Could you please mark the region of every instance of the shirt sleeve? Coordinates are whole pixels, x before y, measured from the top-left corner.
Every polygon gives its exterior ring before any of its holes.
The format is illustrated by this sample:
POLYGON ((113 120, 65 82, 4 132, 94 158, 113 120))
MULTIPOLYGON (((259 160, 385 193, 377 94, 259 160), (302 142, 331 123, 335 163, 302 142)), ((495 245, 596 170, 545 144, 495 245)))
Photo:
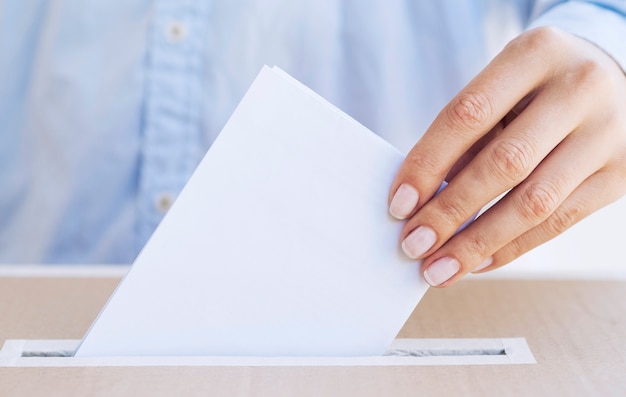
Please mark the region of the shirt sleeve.
POLYGON ((601 48, 614 58, 626 73, 626 0, 587 1, 539 0, 534 4, 528 29, 543 26, 553 26, 588 40, 601 48))

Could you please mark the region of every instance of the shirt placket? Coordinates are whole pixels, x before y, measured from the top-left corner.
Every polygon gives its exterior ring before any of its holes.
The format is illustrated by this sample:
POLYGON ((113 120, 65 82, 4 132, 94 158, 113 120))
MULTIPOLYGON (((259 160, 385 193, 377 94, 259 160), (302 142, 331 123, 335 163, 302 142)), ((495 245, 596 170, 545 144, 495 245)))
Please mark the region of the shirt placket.
POLYGON ((162 0, 156 2, 151 30, 148 37, 148 46, 146 59, 144 108, 137 202, 137 249, 143 246, 171 206, 198 164, 202 154, 201 143, 201 126, 202 92, 206 53, 206 22, 209 11, 209 1, 162 0))

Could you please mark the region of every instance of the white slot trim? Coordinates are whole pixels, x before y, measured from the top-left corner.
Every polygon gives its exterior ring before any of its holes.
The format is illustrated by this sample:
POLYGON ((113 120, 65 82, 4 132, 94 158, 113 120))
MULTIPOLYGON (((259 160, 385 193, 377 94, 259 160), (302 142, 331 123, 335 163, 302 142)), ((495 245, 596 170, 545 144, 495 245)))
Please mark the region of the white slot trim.
POLYGON ((433 365, 486 365, 509 364, 535 364, 536 360, 530 350, 525 338, 460 338, 438 339, 433 338, 411 339, 395 339, 386 354, 382 356, 350 357, 227 357, 205 356, 170 356, 164 357, 152 356, 130 357, 73 357, 73 353, 78 347, 80 340, 7 340, 0 352, 0 367, 84 367, 105 366, 109 367, 124 366, 208 366, 212 367, 235 366, 410 366, 433 365))

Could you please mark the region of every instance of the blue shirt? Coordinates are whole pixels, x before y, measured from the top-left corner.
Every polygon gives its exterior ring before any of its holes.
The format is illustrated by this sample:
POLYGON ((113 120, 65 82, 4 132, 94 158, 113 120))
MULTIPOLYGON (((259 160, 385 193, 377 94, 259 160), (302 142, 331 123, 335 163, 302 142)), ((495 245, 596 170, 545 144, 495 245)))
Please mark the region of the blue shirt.
POLYGON ((152 233, 264 63, 279 66, 405 152, 418 140, 439 109, 511 39, 530 26, 553 25, 591 40, 614 57, 624 67, 626 63, 626 1, 516 1, 494 0, 471 1, 335 0, 296 1, 231 0, 225 1, 147 0, 102 1, 0 0, 0 263, 131 263, 152 233))

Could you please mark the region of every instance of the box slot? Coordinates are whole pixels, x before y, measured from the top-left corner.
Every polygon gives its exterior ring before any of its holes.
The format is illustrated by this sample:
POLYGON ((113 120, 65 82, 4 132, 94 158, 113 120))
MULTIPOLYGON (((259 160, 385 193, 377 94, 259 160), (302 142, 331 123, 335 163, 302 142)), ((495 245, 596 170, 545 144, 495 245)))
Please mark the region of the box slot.
POLYGON ((381 356, 353 357, 226 357, 204 356, 178 356, 156 357, 149 356, 133 357, 72 357, 81 340, 7 340, 0 352, 0 367, 43 367, 110 366, 408 366, 431 365, 485 365, 508 364, 536 364, 525 338, 469 338, 431 339, 407 338, 395 340, 385 354, 381 356))

